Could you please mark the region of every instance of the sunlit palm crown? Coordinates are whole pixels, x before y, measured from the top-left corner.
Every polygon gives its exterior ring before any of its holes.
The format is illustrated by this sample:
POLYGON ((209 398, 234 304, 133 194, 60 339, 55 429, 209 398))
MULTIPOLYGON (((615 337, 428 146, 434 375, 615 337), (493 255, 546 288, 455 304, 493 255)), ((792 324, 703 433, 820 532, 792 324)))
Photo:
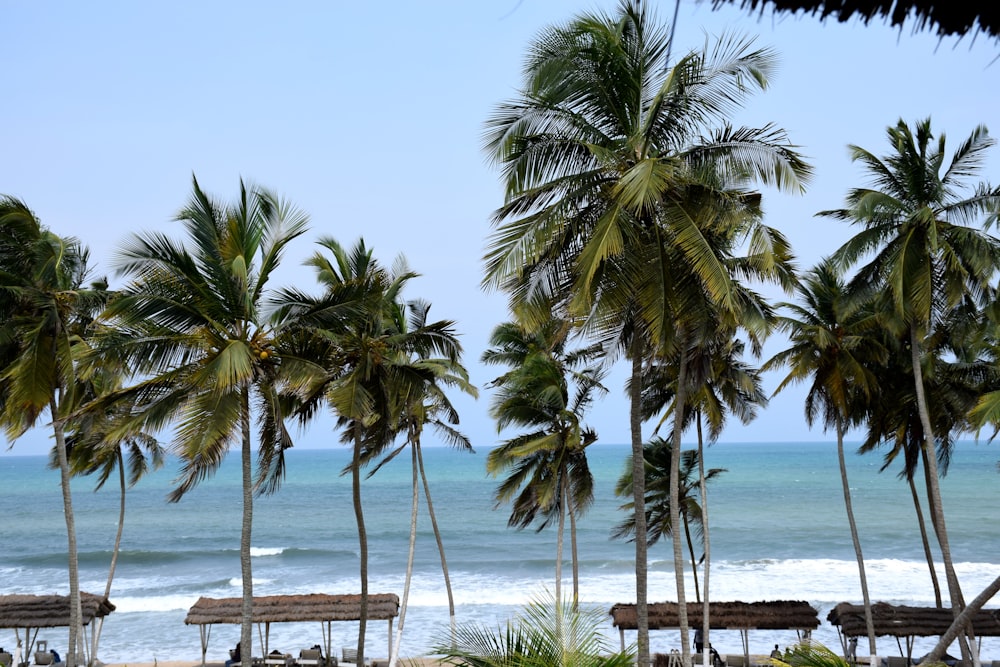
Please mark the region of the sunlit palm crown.
POLYGON ((118 270, 131 279, 106 315, 125 337, 119 353, 127 356, 126 365, 149 377, 129 392, 141 407, 144 427, 161 429, 178 415, 177 446, 189 456, 189 484, 215 470, 229 448, 247 430, 241 423, 249 411, 249 390, 255 391, 261 402, 261 475, 268 474, 268 452, 280 451, 290 445, 274 403, 278 375, 284 364, 273 344, 273 329, 263 310, 268 280, 288 243, 306 230, 307 217, 264 188, 249 188, 241 183, 239 198, 231 204, 217 202, 204 193, 195 181, 191 201, 176 215, 187 233, 184 243, 157 231, 130 237, 119 253, 118 270))
POLYGON ((845 208, 819 213, 864 227, 835 253, 834 260, 842 270, 864 261, 854 278, 855 283, 884 286, 903 322, 924 326, 946 314, 968 296, 978 299, 988 296, 990 282, 1000 268, 1000 240, 973 226, 990 227, 1000 209, 1000 188, 970 181, 981 169, 988 149, 995 144, 983 126, 976 128, 947 161, 944 135, 934 136, 928 119, 917 122, 912 129, 902 120, 886 129, 891 152, 882 158, 858 146, 851 146, 852 158, 864 166, 872 186, 850 190, 845 208))
POLYGON ((628 285, 631 293, 658 281, 655 268, 665 260, 652 249, 668 248, 674 263, 685 263, 707 292, 731 311, 736 308, 733 285, 725 256, 738 239, 750 237, 749 269, 765 279, 776 280, 790 253, 782 236, 760 224, 759 196, 746 187, 756 181, 799 192, 810 171, 778 128, 732 128, 725 120, 751 92, 765 88, 775 57, 767 49, 753 49, 751 41, 726 36, 699 52, 687 53, 665 70, 670 41, 665 27, 656 23, 638 3, 622 3, 616 16, 588 15, 543 33, 532 46, 525 67, 525 83, 518 98, 499 107, 487 124, 484 146, 503 170, 507 201, 495 214, 496 227, 486 257, 485 286, 509 290, 515 303, 526 301, 539 292, 573 294, 576 313, 587 313, 601 286, 607 296, 613 285, 628 285), (718 234, 725 238, 723 252, 718 248, 718 234))

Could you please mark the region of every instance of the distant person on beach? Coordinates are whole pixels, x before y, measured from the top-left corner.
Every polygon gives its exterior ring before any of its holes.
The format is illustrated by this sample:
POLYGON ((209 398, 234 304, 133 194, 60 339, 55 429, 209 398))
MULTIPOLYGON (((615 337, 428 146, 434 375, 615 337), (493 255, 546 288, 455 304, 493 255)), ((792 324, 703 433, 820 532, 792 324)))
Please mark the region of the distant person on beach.
POLYGON ((232 664, 237 663, 241 663, 241 644, 242 643, 238 642, 233 650, 230 651, 230 659, 225 662, 225 667, 231 667, 232 664))
MULTIPOLYGON (((703 653, 705 645, 701 628, 696 628, 694 634, 694 642, 697 654, 703 653)), ((712 662, 716 667, 720 667, 724 664, 720 655, 715 648, 709 645, 709 650, 712 657, 712 662)))
POLYGON ((782 655, 779 649, 779 645, 775 643, 774 648, 770 654, 770 658, 775 659, 782 659, 782 655))

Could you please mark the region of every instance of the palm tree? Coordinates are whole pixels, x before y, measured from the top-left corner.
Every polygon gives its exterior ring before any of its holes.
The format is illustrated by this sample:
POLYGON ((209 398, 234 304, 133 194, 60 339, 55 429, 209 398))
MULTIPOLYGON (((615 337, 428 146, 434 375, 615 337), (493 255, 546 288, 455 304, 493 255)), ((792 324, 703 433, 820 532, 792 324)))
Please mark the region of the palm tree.
MULTIPOLYGON (((708 602, 710 566, 711 561, 707 490, 704 477, 705 443, 702 421, 708 427, 710 443, 717 440, 729 415, 734 415, 746 424, 756 418, 757 410, 768 402, 763 390, 759 371, 742 360, 746 344, 737 338, 734 326, 707 316, 701 323, 697 334, 691 336, 695 342, 687 349, 685 365, 687 379, 686 402, 681 430, 694 426, 697 434, 697 465, 699 470, 700 506, 700 540, 704 550, 702 559, 704 576, 699 593, 697 567, 693 567, 696 598, 708 602)), ((681 364, 678 358, 672 356, 655 362, 642 374, 642 416, 647 419, 662 414, 656 430, 672 417, 677 418, 675 401, 681 364)), ((747 320, 758 320, 766 328, 772 316, 770 307, 749 290, 739 289, 743 293, 747 320)), ((709 660, 709 606, 703 605, 702 631, 706 665, 709 660)), ((684 459, 678 464, 681 482, 678 490, 679 511, 684 512, 684 459)), ((757 327, 749 327, 750 342, 755 353, 759 355, 761 341, 754 335, 757 327)), ((747 260, 732 258, 731 265, 736 266, 747 260)))
POLYGON ((304 365, 275 347, 275 330, 264 311, 268 294, 268 282, 289 243, 306 231, 307 216, 268 190, 240 183, 239 198, 229 205, 208 197, 193 177, 193 193, 187 205, 175 216, 187 232, 187 240, 177 241, 158 231, 133 235, 119 250, 118 269, 131 280, 104 314, 113 332, 103 354, 117 356, 125 367, 134 369, 141 379, 134 387, 112 394, 111 400, 135 401, 136 415, 125 427, 157 431, 176 420, 173 448, 183 459, 181 474, 169 500, 177 501, 195 485, 218 470, 232 445, 238 443, 242 470, 242 520, 240 550, 242 585, 241 647, 252 647, 252 576, 251 555, 253 495, 277 491, 284 473, 284 450, 292 446, 277 393, 284 379, 304 365), (261 425, 258 434, 257 472, 253 474, 253 413, 261 425))
POLYGON ((361 469, 364 463, 381 455, 394 439, 407 411, 433 376, 415 360, 437 355, 458 361, 451 321, 441 321, 408 329, 400 292, 414 276, 401 257, 391 270, 381 266, 361 239, 350 252, 333 238, 324 237, 317 243, 330 254, 330 258, 318 251, 306 263, 314 268, 324 292, 319 298, 292 290, 284 290, 279 296, 279 314, 288 321, 292 346, 300 346, 322 371, 297 387, 297 413, 301 421, 308 421, 324 403, 335 413, 344 441, 352 445, 352 460, 345 470, 352 475, 352 496, 359 537, 361 603, 358 644, 358 664, 363 664, 368 602, 368 547, 361 496, 361 469))
MULTIPOLYGON (((851 146, 852 159, 863 162, 873 187, 850 190, 845 208, 820 213, 864 227, 833 256, 839 265, 848 268, 864 258, 872 257, 854 276, 855 283, 877 286, 891 296, 892 312, 907 332, 916 403, 924 436, 933 522, 941 550, 953 611, 957 616, 965 604, 953 565, 938 482, 936 441, 925 391, 924 370, 931 362, 925 340, 939 319, 966 298, 988 293, 990 282, 1000 266, 1000 241, 969 226, 972 222, 991 223, 1000 207, 1000 190, 981 184, 970 186, 967 181, 981 168, 987 149, 994 143, 983 126, 977 127, 958 148, 946 167, 945 136, 941 134, 935 143, 929 119, 917 122, 912 129, 902 120, 886 129, 892 152, 883 159, 858 146, 851 146)), ((968 648, 963 642, 963 658, 970 659, 968 648)))
MULTIPOLYGON (((982 395, 996 385, 997 370, 984 358, 980 358, 981 345, 969 339, 979 337, 968 328, 981 317, 964 306, 937 324, 933 333, 927 339, 931 371, 924 375, 925 394, 929 397, 928 410, 935 433, 938 472, 943 477, 947 472, 951 455, 960 434, 974 429, 968 418, 982 395)), ((892 401, 875 401, 868 411, 865 437, 859 449, 859 453, 868 453, 887 445, 880 471, 885 471, 896 462, 901 462, 899 477, 907 482, 914 507, 937 606, 942 606, 938 577, 918 491, 914 479, 922 472, 929 507, 933 505, 929 482, 923 431, 916 402, 909 355, 906 350, 906 336, 887 330, 882 335, 883 344, 890 350, 887 363, 879 368, 879 387, 881 395, 894 397, 892 401)))
MULTIPOLYGON (((723 468, 713 468, 706 471, 702 480, 700 473, 701 456, 698 450, 689 449, 682 452, 680 472, 680 507, 679 514, 695 584, 696 600, 701 602, 698 584, 698 564, 704 560, 704 524, 700 492, 705 484, 725 472, 723 468), (703 552, 699 555, 696 548, 703 552)), ((654 437, 644 446, 644 462, 648 543, 653 546, 664 536, 672 535, 670 503, 670 464, 672 457, 672 443, 660 437, 654 437)), ((636 522, 633 502, 629 501, 620 506, 629 515, 612 531, 612 537, 634 539, 636 522)), ((615 495, 625 498, 631 497, 633 488, 632 460, 629 460, 615 487, 615 495)))
POLYGON ((780 319, 780 327, 789 334, 791 346, 773 357, 763 366, 766 371, 788 366, 790 371, 775 390, 775 395, 793 383, 811 381, 805 404, 806 421, 811 425, 818 417, 825 428, 832 427, 836 430, 838 458, 845 504, 851 536, 858 564, 870 653, 873 658, 877 654, 875 635, 863 555, 854 515, 844 452, 844 437, 848 427, 857 421, 859 412, 878 400, 881 385, 875 371, 887 361, 887 351, 877 338, 877 324, 872 312, 870 293, 867 298, 849 295, 843 282, 831 263, 825 260, 807 274, 797 289, 801 302, 781 304, 792 314, 780 319))
MULTIPOLYGON (((110 597, 123 534, 126 506, 126 490, 136 484, 148 473, 163 467, 165 450, 155 438, 146 433, 138 433, 111 441, 106 436, 116 418, 114 414, 97 415, 85 412, 67 440, 68 454, 72 475, 97 475, 95 492, 101 489, 116 471, 119 487, 119 510, 116 533, 104 593, 105 598, 110 597)), ((99 644, 104 618, 94 618, 95 624, 91 654, 91 662, 97 661, 99 644)), ((114 383, 120 381, 124 375, 115 374, 105 379, 114 383)), ((54 451, 50 464, 59 467, 54 451)))
POLYGON ((74 414, 88 390, 78 371, 78 359, 93 331, 93 319, 108 297, 106 285, 100 281, 85 286, 88 274, 88 252, 76 239, 60 237, 45 228, 25 203, 13 197, 3 195, 0 200, 0 371, 0 419, 9 440, 14 441, 37 424, 43 413, 48 413, 54 436, 56 458, 60 472, 65 523, 67 531, 70 614, 67 663, 75 665, 82 652, 82 632, 76 532, 70 485, 71 472, 67 451, 67 435, 72 427, 74 414))
MULTIPOLYGON (((705 234, 711 229, 730 229, 730 235, 750 239, 756 272, 772 278, 782 270, 781 257, 788 252, 784 238, 758 223, 759 196, 739 186, 752 178, 785 189, 799 190, 809 170, 779 129, 769 126, 759 129, 730 127, 725 120, 751 90, 764 87, 774 59, 768 50, 753 50, 751 42, 726 36, 702 52, 691 52, 665 72, 661 64, 670 40, 666 29, 649 16, 643 3, 624 0, 615 15, 583 15, 565 25, 548 29, 530 46, 520 98, 500 106, 487 125, 486 148, 503 170, 505 202, 494 215, 495 229, 486 258, 485 287, 507 290, 515 307, 541 293, 555 298, 559 309, 574 317, 593 315, 590 326, 611 325, 633 367, 630 424, 633 460, 641 467, 643 438, 638 410, 639 381, 644 363, 669 347, 683 347, 687 329, 679 291, 692 282, 676 279, 676 262, 666 262, 668 256, 682 258, 696 285, 724 310, 733 311, 739 303, 726 262, 705 234)), ((639 632, 638 661, 649 660, 646 590, 646 530, 639 526, 636 543, 636 596, 639 632)), ((644 520, 641 468, 636 471, 635 500, 638 520, 644 520)), ((686 607, 681 604, 682 645, 687 657, 686 607)))
POLYGON ((510 471, 494 493, 497 504, 511 502, 512 508, 508 525, 521 529, 537 522, 539 531, 556 521, 557 543, 555 594, 557 604, 561 599, 563 536, 566 517, 571 519, 573 586, 573 606, 578 605, 579 585, 575 521, 593 501, 593 478, 587 465, 586 448, 597 440, 596 433, 581 424, 582 415, 592 402, 596 391, 603 391, 601 370, 588 364, 598 358, 600 347, 595 345, 567 351, 568 322, 552 317, 539 329, 530 329, 513 321, 495 327, 490 339, 491 348, 484 352, 482 359, 487 364, 509 366, 508 371, 489 384, 497 390, 489 412, 497 422, 499 432, 511 426, 523 427, 529 430, 505 441, 491 451, 487 460, 487 471, 495 477, 506 471, 510 471))
MULTIPOLYGON (((425 373, 425 381, 413 387, 406 398, 398 429, 405 437, 404 443, 385 456, 372 471, 369 476, 394 458, 408 446, 411 454, 412 484, 411 520, 406 574, 402 599, 396 626, 396 637, 390 657, 390 667, 395 667, 398 660, 406 613, 415 552, 420 483, 422 481, 429 514, 440 557, 448 600, 450 625, 454 634, 456 627, 454 602, 443 542, 433 509, 429 482, 424 468, 421 445, 421 437, 425 426, 430 425, 451 446, 467 452, 473 452, 470 440, 453 427, 459 420, 459 415, 444 391, 444 387, 456 387, 474 397, 478 397, 478 390, 469 382, 467 370, 460 364, 461 346, 456 337, 448 330, 444 334, 452 339, 447 346, 447 355, 439 358, 416 357, 412 359, 413 371, 425 373)), ((408 304, 410 315, 408 330, 424 330, 427 326, 427 316, 430 305, 416 299, 408 304)))

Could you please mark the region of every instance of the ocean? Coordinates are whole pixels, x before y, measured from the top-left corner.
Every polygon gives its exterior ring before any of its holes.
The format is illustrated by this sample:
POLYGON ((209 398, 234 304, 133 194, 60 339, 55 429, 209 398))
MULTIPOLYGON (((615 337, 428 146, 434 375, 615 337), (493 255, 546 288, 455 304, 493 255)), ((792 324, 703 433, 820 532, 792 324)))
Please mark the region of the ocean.
MULTIPOLYGON (((837 602, 862 602, 833 443, 715 444, 707 449, 706 466, 727 469, 709 485, 713 601, 806 600, 819 610, 821 625, 812 637, 837 650, 840 641, 825 616, 837 602)), ((233 454, 216 474, 175 504, 165 502, 177 469, 173 463, 128 490, 122 552, 110 599, 118 608, 106 619, 98 658, 108 663, 201 658, 198 627, 183 624, 188 609, 200 597, 239 597, 240 496, 238 455, 233 454)), ((494 508, 493 491, 498 482, 485 474, 486 449, 473 454, 425 446, 424 455, 456 600, 458 622, 498 627, 531 600, 553 590, 556 531, 513 530, 507 527, 508 508, 494 508)), ((339 474, 350 457, 346 447, 324 450, 290 450, 286 479, 279 492, 255 502, 253 542, 254 592, 258 595, 358 592, 358 548, 349 477, 339 474)), ((57 471, 47 469, 45 456, 0 456, 0 594, 66 594, 66 536, 57 471)), ((872 600, 895 604, 932 605, 933 596, 907 485, 891 470, 880 473, 881 457, 849 455, 849 474, 872 600)), ((953 556, 965 596, 970 600, 1000 573, 1000 483, 997 447, 969 442, 958 445, 942 489, 953 556)), ((624 517, 612 490, 628 456, 628 446, 596 444, 587 451, 596 482, 596 503, 578 523, 582 604, 606 611, 617 602, 634 602, 634 545, 610 539, 611 528, 624 517)), ((370 593, 402 593, 409 535, 410 489, 409 456, 401 456, 362 484, 370 554, 370 593)), ((448 630, 447 597, 430 523, 422 504, 414 574, 401 651, 404 656, 424 655, 448 630)), ((118 494, 114 479, 97 493, 90 478, 74 480, 73 495, 79 545, 82 591, 103 593, 118 516, 118 494)), ((671 545, 666 540, 650 547, 649 601, 675 600, 671 545)), ((273 624, 269 646, 290 652, 322 642, 319 624, 273 624)), ((750 631, 750 652, 763 653, 796 641, 795 631, 750 631)), ((207 658, 222 661, 239 637, 236 625, 214 627, 207 658)), ((365 655, 388 655, 387 623, 370 622, 365 655)), ((722 653, 743 653, 739 631, 712 631, 711 642, 722 653)), ((334 623, 334 646, 351 646, 357 639, 356 623, 334 623)), ((677 631, 652 631, 652 651, 667 651, 677 645, 677 631)), ((64 653, 66 629, 43 629, 38 637, 64 653)), ((984 657, 1000 658, 1000 641, 988 637, 981 646, 984 657)), ((879 638, 879 654, 902 654, 894 639, 879 638)), ((0 646, 14 646, 14 631, 0 628, 0 646)), ((930 638, 917 640, 913 655, 924 653, 935 643, 930 638)), ((617 645, 618 633, 607 616, 606 634, 617 645)), ((564 567, 564 591, 570 591, 570 568, 564 567)))

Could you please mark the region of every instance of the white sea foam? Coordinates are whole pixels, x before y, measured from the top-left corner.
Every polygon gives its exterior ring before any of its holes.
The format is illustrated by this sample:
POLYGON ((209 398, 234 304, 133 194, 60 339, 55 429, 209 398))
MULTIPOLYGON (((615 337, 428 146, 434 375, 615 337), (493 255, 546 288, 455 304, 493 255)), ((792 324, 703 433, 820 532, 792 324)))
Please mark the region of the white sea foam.
POLYGON ((254 558, 281 555, 285 550, 285 548, 279 547, 270 548, 266 547, 251 547, 250 551, 252 559, 254 558))
MULTIPOLYGON (((260 586, 265 586, 272 583, 270 579, 264 578, 253 577, 252 582, 255 587, 260 586)), ((240 577, 234 577, 229 580, 230 587, 242 588, 243 579, 240 577)))

